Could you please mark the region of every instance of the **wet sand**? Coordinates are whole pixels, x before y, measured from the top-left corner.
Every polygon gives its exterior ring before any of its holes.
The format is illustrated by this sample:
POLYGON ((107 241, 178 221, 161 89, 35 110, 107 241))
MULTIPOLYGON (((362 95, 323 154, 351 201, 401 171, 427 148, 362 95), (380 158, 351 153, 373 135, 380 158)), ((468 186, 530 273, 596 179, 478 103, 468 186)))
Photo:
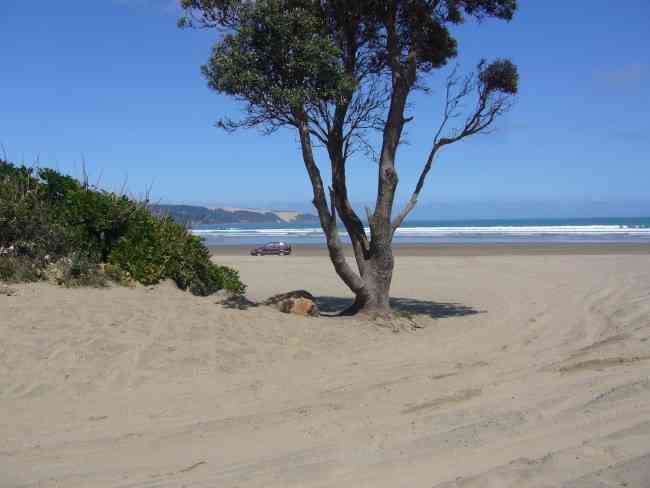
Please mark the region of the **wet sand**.
MULTIPOLYGON (((396 256, 496 256, 519 255, 650 255, 650 244, 620 243, 605 244, 601 243, 534 243, 472 244, 461 243, 457 244, 394 244, 394 252, 396 256)), ((230 255, 237 256, 249 255, 253 245, 221 245, 217 246, 210 246, 210 250, 214 256, 230 255)), ((293 245, 293 254, 299 256, 327 256, 327 248, 323 245, 315 244, 313 245, 293 245)), ((351 246, 345 246, 346 255, 352 255, 351 246)))

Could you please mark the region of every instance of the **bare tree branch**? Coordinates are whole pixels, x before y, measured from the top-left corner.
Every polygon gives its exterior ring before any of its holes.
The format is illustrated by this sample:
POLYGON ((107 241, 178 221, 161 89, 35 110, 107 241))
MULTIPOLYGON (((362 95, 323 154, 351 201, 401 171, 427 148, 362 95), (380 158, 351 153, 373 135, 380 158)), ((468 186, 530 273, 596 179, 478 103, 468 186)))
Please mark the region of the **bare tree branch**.
POLYGON ((435 157, 443 147, 460 141, 472 135, 489 133, 494 130, 492 126, 498 117, 506 113, 512 107, 512 100, 507 86, 490 84, 491 80, 485 78, 483 65, 482 61, 478 69, 478 74, 472 74, 460 79, 458 74, 456 66, 447 78, 445 94, 445 102, 442 119, 433 139, 433 144, 419 177, 412 195, 402 210, 393 221, 392 226, 393 233, 400 227, 407 216, 415 207, 435 157), (450 120, 460 118, 462 109, 462 102, 472 93, 476 94, 475 107, 465 120, 461 127, 447 131, 447 127, 450 120))

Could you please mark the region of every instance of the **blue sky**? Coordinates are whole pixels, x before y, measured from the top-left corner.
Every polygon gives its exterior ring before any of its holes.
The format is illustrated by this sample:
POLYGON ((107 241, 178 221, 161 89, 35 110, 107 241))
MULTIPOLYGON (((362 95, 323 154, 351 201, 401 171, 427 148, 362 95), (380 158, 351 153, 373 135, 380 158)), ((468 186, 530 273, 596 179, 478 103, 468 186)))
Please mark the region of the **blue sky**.
MULTIPOLYGON (((92 180, 111 190, 126 184, 135 195, 151 187, 153 197, 164 202, 308 209, 311 193, 294 134, 286 130, 265 138, 254 130, 227 135, 212 126, 223 115, 237 116, 240 105, 209 90, 199 72, 216 38, 216 32, 177 30, 175 1, 167 0, 67 0, 63 2, 3 0, 0 4, 0 141, 12 161, 48 165, 79 176, 83 160, 92 180)), ((481 58, 510 57, 519 65, 521 82, 516 108, 501 121, 495 134, 477 137, 447 149, 436 162, 415 217, 440 218, 459 217, 650 216, 650 96, 647 89, 650 78, 650 3, 645 0, 542 1, 523 0, 513 22, 468 23, 455 30, 460 46, 460 68, 469 69, 481 58)), ((399 151, 400 199, 405 199, 414 184, 438 120, 441 73, 431 79, 432 94, 412 97, 414 121, 409 127, 408 144, 399 151)), ((373 202, 376 189, 375 164, 361 156, 350 162, 350 188, 355 202, 373 202)))

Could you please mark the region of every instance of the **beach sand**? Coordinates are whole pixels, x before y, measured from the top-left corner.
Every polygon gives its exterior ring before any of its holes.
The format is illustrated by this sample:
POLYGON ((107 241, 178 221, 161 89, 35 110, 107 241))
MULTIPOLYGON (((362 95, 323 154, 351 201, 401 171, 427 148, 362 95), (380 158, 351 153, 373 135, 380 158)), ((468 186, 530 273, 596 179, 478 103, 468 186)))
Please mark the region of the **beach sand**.
MULTIPOLYGON (((424 257, 445 256, 502 256, 525 255, 638 255, 650 256, 650 243, 538 243, 529 242, 525 243, 465 243, 443 244, 410 244, 400 243, 393 246, 395 256, 420 256, 424 257)), ((214 256, 248 256, 254 246, 236 245, 218 245, 209 247, 214 256)), ((327 256, 328 252, 326 246, 317 244, 311 245, 293 245, 293 255, 298 256, 327 256)), ((353 256, 351 246, 344 246, 344 251, 349 257, 353 256)))
MULTIPOLYGON (((212 487, 424 487, 511 488, 532 487, 650 487, 650 254, 626 252, 490 252, 478 247, 476 252, 398 251, 393 289, 394 303, 417 328, 394 328, 347 318, 289 316, 263 306, 240 311, 216 305, 214 299, 194 297, 167 283, 152 288, 68 289, 42 284, 15 286, 16 296, 0 296, 0 488, 17 487, 212 487)), ((301 287, 317 296, 326 312, 343 307, 351 298, 321 250, 286 256, 251 257, 243 248, 218 254, 216 261, 239 268, 253 300, 301 287)))

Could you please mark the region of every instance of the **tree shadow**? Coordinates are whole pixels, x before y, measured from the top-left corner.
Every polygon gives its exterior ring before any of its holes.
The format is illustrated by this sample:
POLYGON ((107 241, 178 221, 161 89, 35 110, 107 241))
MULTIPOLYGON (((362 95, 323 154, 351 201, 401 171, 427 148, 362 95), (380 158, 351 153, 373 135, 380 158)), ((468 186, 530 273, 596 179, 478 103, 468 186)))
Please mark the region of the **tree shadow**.
MULTIPOLYGON (((390 298, 391 308, 396 312, 411 315, 425 315, 435 319, 440 318, 455 317, 473 315, 487 312, 484 310, 478 310, 462 304, 451 302, 436 302, 411 298, 390 298)), ((316 301, 323 315, 328 316, 335 316, 352 305, 353 299, 349 298, 325 296, 317 296, 316 301)))
POLYGON ((233 296, 223 300, 215 302, 220 305, 224 308, 231 309, 246 310, 250 308, 258 307, 260 304, 249 300, 244 296, 233 296))

